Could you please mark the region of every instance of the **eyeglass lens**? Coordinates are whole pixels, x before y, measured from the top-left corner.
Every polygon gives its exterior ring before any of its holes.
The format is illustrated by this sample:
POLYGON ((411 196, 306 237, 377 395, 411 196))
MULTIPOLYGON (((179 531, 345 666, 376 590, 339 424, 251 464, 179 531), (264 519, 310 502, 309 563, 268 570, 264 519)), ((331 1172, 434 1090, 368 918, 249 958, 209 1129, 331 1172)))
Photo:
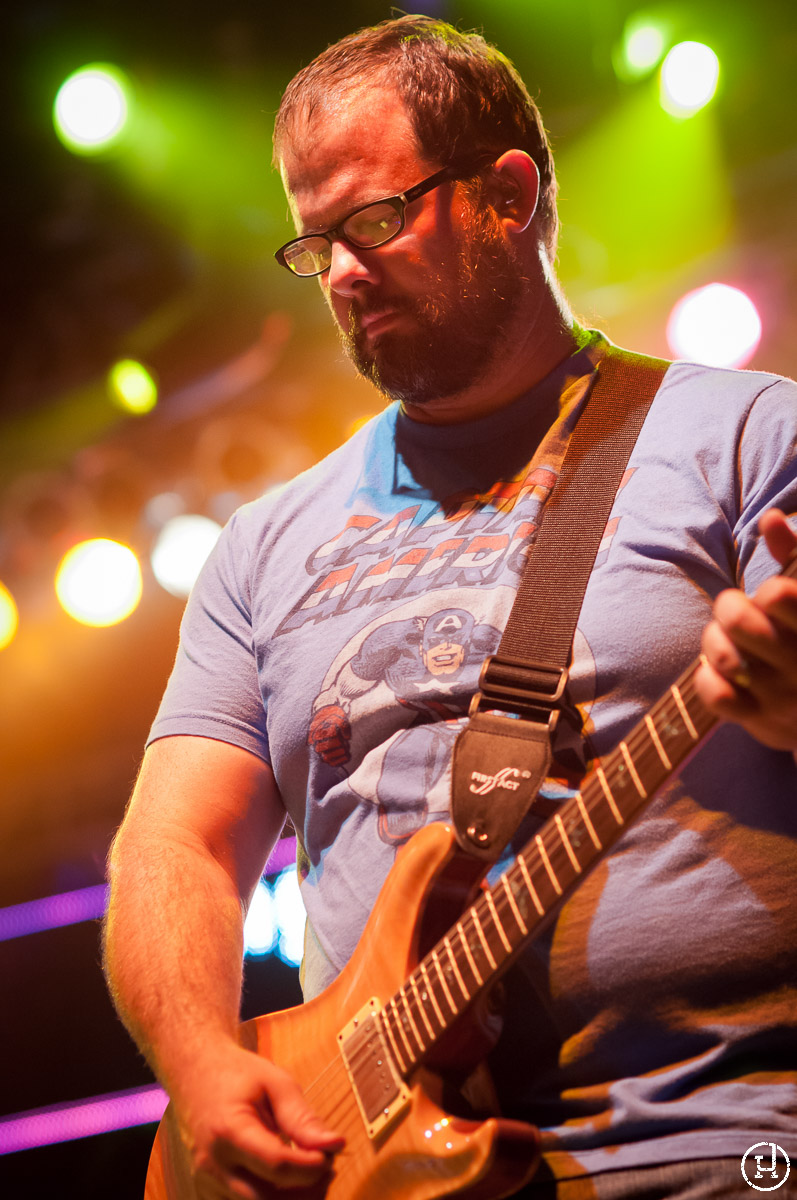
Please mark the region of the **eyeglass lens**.
MULTIPOLYGON (((383 244, 400 232, 402 225, 402 213, 393 203, 379 202, 350 215, 342 224, 341 233, 353 244, 361 248, 372 248, 383 244)), ((324 237, 311 235, 296 242, 285 250, 284 258, 287 266, 297 275, 311 275, 320 273, 330 265, 332 252, 331 243, 324 237)))

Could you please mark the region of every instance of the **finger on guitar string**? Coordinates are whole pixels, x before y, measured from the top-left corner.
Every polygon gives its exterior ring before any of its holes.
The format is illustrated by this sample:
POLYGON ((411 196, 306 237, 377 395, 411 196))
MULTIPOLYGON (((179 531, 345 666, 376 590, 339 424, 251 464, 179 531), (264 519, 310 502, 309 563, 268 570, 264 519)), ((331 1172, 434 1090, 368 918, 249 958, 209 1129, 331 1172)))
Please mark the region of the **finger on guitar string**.
POLYGON ((797 581, 783 576, 775 576, 765 581, 751 597, 735 589, 721 592, 714 604, 714 617, 703 631, 701 664, 695 679, 697 690, 704 704, 720 718, 737 722, 764 744, 775 749, 797 750, 797 581))
POLYGON ((248 1200, 253 1179, 273 1187, 296 1188, 316 1183, 330 1170, 331 1156, 343 1147, 344 1136, 326 1127, 290 1074, 267 1059, 241 1047, 224 1043, 205 1049, 205 1055, 196 1072, 173 1098, 184 1146, 188 1152, 188 1168, 202 1198, 213 1195, 212 1188, 221 1188, 220 1196, 248 1200))

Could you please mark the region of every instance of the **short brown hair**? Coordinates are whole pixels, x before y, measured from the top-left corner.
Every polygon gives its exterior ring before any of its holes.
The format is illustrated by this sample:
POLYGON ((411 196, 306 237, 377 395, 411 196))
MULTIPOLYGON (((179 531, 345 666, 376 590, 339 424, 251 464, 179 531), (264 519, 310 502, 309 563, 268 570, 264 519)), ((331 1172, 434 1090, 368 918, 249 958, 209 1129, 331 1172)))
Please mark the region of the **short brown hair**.
POLYGON ((541 116, 518 72, 508 58, 476 32, 463 33, 444 22, 425 16, 407 15, 360 30, 329 47, 294 76, 282 98, 274 129, 275 158, 279 157, 281 145, 301 116, 307 121, 330 93, 366 79, 388 78, 408 109, 422 152, 443 164, 485 151, 501 153, 514 147, 526 151, 537 165, 540 175, 539 224, 549 257, 555 256, 558 225, 554 163, 541 116))

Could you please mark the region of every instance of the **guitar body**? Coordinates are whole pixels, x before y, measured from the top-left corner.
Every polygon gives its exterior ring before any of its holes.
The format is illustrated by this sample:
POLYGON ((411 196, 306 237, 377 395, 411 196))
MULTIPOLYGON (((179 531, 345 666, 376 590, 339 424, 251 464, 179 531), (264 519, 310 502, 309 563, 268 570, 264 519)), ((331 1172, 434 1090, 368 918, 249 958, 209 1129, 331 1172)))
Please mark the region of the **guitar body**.
MULTIPOLYGON (((399 854, 374 907, 357 950, 339 977, 320 995, 307 1004, 246 1022, 241 1028, 241 1043, 278 1064, 298 1081, 312 1107, 330 1128, 345 1135, 346 1145, 335 1157, 329 1178, 321 1184, 287 1193, 299 1200, 421 1200, 457 1195, 469 1200, 495 1200, 513 1193, 532 1176, 538 1157, 538 1134, 530 1125, 491 1116, 481 1121, 452 1115, 443 1106, 449 1092, 445 1062, 455 1063, 461 1078, 463 1058, 477 1067, 494 1038, 484 1005, 466 1011, 435 1055, 435 1065, 417 1065, 407 1080, 409 1095, 401 1110, 382 1131, 370 1137, 337 1037, 375 996, 381 1005, 389 1000, 413 971, 423 954, 462 912, 485 867, 457 850, 451 828, 436 823, 419 830, 399 854)), ((158 1130, 147 1177, 145 1200, 195 1200, 196 1194, 170 1105, 158 1130)))

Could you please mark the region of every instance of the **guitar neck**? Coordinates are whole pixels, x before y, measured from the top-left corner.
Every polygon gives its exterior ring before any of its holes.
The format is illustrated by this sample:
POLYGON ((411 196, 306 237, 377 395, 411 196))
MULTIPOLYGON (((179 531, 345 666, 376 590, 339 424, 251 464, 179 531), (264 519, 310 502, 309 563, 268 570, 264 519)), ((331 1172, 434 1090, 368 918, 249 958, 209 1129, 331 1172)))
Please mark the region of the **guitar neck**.
MULTIPOLYGON (((492 985, 526 943, 549 923, 589 870, 597 864, 664 785, 698 747, 718 722, 698 697, 694 682, 700 662, 697 658, 609 756, 598 763, 585 779, 581 790, 560 809, 527 844, 494 886, 485 890, 445 937, 431 950, 381 1012, 388 1039, 402 1074, 406 1076, 480 994, 492 985)), ((797 553, 781 573, 797 578, 797 553)))

